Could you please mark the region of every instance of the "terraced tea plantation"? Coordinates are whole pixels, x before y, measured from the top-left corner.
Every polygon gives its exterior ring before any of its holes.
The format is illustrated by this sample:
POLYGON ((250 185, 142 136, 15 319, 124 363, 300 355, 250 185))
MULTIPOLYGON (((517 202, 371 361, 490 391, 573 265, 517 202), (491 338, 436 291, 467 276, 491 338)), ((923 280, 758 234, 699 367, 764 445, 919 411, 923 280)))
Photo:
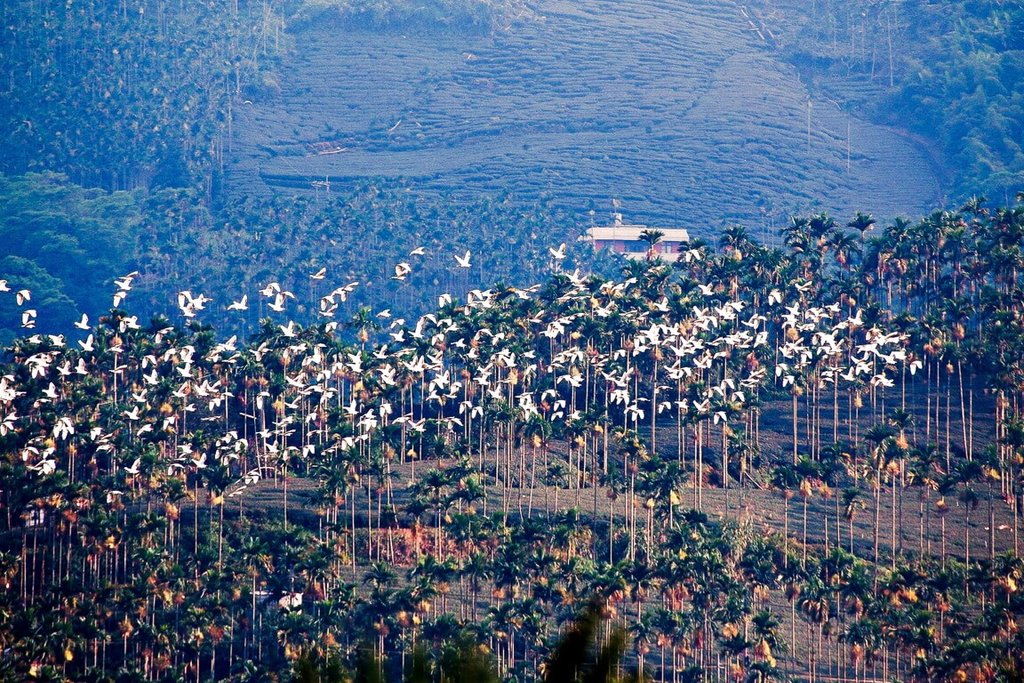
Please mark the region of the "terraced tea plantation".
POLYGON ((247 100, 237 113, 227 187, 232 193, 250 194, 339 191, 374 177, 401 178, 423 193, 509 194, 523 204, 545 195, 582 217, 592 208, 604 217, 615 197, 631 220, 661 225, 687 225, 709 230, 734 221, 765 227, 793 213, 825 209, 844 217, 867 205, 880 218, 924 213, 940 201, 940 181, 926 154, 907 137, 846 115, 835 101, 810 98, 795 69, 781 61, 738 4, 726 1, 544 0, 533 5, 531 14, 489 33, 453 30, 421 25, 382 27, 330 19, 289 27, 292 47, 280 73, 280 94, 247 100))

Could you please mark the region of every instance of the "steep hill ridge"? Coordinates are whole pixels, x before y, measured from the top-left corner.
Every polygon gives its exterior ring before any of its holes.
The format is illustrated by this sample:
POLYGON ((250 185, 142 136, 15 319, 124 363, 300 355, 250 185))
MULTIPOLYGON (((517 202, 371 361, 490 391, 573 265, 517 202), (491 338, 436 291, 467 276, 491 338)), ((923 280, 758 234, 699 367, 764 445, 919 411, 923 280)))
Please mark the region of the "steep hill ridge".
POLYGON ((293 52, 282 68, 280 95, 240 107, 228 176, 228 191, 238 194, 314 191, 314 181, 341 189, 371 177, 402 177, 424 192, 509 193, 524 203, 545 195, 582 216, 591 208, 604 215, 612 198, 621 199, 630 218, 648 223, 714 227, 732 220, 765 226, 791 213, 825 209, 843 216, 867 206, 880 218, 925 213, 941 199, 940 181, 925 152, 904 135, 848 116, 833 101, 811 100, 795 69, 784 63, 751 25, 738 4, 726 1, 544 0, 532 6, 536 14, 492 35, 448 30, 380 29, 332 20, 293 28, 293 52))

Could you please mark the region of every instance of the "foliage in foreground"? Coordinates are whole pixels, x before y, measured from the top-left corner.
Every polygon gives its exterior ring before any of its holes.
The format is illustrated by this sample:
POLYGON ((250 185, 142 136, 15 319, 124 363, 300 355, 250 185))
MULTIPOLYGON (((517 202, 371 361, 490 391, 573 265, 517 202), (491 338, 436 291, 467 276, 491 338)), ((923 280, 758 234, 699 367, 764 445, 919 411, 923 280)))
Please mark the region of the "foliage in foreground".
MULTIPOLYGON (((547 683, 622 683, 641 680, 639 673, 634 671, 624 676, 617 674, 624 667, 622 662, 627 634, 622 628, 611 628, 606 636, 601 635, 605 621, 600 617, 603 607, 600 600, 592 600, 568 626, 539 672, 539 679, 547 683)), ((408 683, 496 683, 499 679, 496 668, 485 654, 486 650, 463 635, 452 642, 445 642, 434 657, 421 647, 415 650, 402 680, 408 683)), ((302 654, 293 666, 293 680, 297 683, 340 683, 347 680, 356 683, 384 683, 388 678, 385 674, 385 664, 368 649, 362 649, 354 675, 347 673, 337 657, 324 657, 311 650, 302 654)))

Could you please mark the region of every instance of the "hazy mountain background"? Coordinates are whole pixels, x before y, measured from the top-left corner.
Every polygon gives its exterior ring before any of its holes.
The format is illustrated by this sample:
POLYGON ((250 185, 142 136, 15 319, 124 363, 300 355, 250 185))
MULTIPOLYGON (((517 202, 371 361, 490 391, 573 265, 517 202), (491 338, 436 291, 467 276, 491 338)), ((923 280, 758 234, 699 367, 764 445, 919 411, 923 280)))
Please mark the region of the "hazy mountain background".
MULTIPOLYGON (((111 278, 134 268, 143 271, 128 307, 174 313, 173 292, 187 288, 218 293, 211 321, 228 301, 274 279, 309 297, 322 293, 307 275, 327 266, 330 283, 368 282, 338 315, 352 314, 360 303, 417 307, 446 291, 498 279, 523 283, 547 267, 547 247, 572 241, 593 222, 605 222, 616 202, 629 220, 660 226, 682 226, 711 241, 725 225, 744 224, 755 234, 772 233, 794 214, 828 211, 845 221, 860 209, 886 221, 961 203, 976 193, 1002 203, 1022 186, 1024 11, 1019 2, 773 1, 430 0, 144 1, 43 3, 13 0, 0 5, 0 232, 0 269, 14 285, 34 288, 41 321, 57 329, 106 302, 111 278), (433 256, 404 284, 388 280, 396 263, 422 244, 433 256), (472 272, 455 274, 451 254, 469 248, 477 255, 472 272)), ((590 266, 593 258, 576 248, 577 262, 590 266)), ((267 312, 253 306, 248 325, 267 312)))

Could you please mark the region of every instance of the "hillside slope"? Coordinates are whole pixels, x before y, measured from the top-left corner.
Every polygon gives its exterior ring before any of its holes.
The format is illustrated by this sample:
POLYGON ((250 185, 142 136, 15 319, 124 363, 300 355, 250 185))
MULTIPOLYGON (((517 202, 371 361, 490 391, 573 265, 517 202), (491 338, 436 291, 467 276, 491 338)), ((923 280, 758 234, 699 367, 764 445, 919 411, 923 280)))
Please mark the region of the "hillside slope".
POLYGON ((939 180, 924 151, 898 132, 849 117, 833 102, 811 100, 795 69, 776 56, 736 4, 725 0, 640 2, 633 0, 570 2, 543 0, 533 6, 536 13, 492 34, 424 26, 382 27, 335 20, 292 26, 293 48, 281 70, 281 93, 240 107, 228 175, 228 190, 238 195, 313 191, 312 182, 329 180, 332 188, 344 188, 372 176, 404 178, 426 192, 510 193, 524 203, 548 195, 564 208, 582 215, 592 208, 604 215, 612 198, 620 199, 630 218, 650 223, 711 226, 738 220, 758 226, 795 212, 824 208, 845 216, 866 205, 880 217, 927 212, 940 198, 939 180))

